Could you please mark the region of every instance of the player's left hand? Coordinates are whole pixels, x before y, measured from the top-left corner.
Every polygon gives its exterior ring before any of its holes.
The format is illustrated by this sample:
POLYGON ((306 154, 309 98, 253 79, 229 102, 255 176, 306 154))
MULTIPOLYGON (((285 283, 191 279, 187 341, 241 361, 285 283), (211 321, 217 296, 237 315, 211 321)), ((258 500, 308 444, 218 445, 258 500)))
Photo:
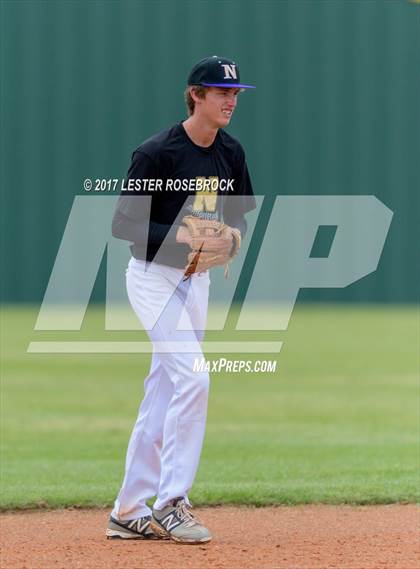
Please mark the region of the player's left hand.
POLYGON ((183 222, 189 231, 191 252, 188 257, 188 262, 185 274, 187 278, 195 272, 203 272, 215 266, 225 266, 225 275, 227 275, 228 264, 232 261, 233 257, 238 253, 241 243, 241 235, 239 230, 216 220, 209 220, 200 218, 193 216, 185 216, 183 222))

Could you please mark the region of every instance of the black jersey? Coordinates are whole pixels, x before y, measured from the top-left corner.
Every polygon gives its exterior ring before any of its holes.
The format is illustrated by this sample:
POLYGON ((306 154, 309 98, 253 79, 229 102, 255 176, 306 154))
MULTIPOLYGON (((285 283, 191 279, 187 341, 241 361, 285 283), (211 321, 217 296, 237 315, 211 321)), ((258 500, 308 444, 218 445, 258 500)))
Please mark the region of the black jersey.
POLYGON ((133 242, 131 250, 134 257, 152 261, 166 237, 164 256, 159 256, 159 262, 184 269, 189 249, 188 245, 176 243, 175 237, 179 226, 175 221, 188 214, 203 217, 220 219, 243 230, 245 213, 256 207, 244 152, 239 142, 223 130, 219 130, 212 145, 208 147, 196 146, 188 136, 181 122, 149 138, 134 151, 124 190, 119 199, 113 222, 113 235, 133 242), (151 209, 146 208, 141 196, 151 196, 151 209), (147 252, 142 244, 147 243, 147 252))

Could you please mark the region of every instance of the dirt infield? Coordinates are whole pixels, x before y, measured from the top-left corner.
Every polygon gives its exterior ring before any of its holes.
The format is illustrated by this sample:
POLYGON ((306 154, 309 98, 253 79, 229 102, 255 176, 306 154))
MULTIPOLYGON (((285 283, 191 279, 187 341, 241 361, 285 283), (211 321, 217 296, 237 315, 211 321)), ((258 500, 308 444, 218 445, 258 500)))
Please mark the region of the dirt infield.
POLYGON ((365 507, 341 506, 309 506, 264 508, 226 507, 198 509, 197 513, 213 531, 214 541, 204 546, 189 546, 166 542, 107 540, 104 536, 108 512, 103 510, 70 510, 5 513, 1 515, 2 552, 0 567, 10 569, 156 569, 214 569, 419 569, 420 561, 418 532, 420 528, 420 509, 412 505, 400 505, 365 507))

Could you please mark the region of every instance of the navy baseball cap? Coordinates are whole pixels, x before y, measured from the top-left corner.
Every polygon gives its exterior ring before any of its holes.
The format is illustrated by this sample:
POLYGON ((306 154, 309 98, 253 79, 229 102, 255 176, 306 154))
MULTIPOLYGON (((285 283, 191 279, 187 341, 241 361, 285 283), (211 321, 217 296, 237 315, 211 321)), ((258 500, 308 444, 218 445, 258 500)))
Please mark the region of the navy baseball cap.
POLYGON ((242 89, 255 88, 255 86, 240 83, 239 70, 235 62, 229 59, 215 55, 204 59, 197 63, 193 68, 188 78, 188 85, 200 85, 204 86, 242 88, 242 89))

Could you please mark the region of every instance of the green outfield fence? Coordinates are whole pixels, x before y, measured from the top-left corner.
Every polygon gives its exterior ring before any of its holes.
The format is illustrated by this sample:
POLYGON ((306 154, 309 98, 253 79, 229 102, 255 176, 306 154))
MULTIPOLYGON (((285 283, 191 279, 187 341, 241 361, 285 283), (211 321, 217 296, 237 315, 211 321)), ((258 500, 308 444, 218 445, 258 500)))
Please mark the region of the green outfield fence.
MULTIPOLYGON (((240 62, 242 79, 258 86, 255 92, 243 93, 230 132, 239 137, 245 147, 256 193, 273 197, 277 194, 374 195, 395 213, 378 270, 347 289, 308 290, 301 293, 304 300, 411 302, 417 299, 419 250, 419 101, 420 5, 403 0, 219 1, 24 1, 1 1, 1 220, 3 240, 2 299, 12 302, 42 300, 74 196, 82 194, 84 178, 122 178, 126 173, 131 152, 146 136, 184 118, 183 91, 188 71, 199 58, 218 53, 240 62)), ((273 267, 272 280, 280 279, 282 274, 273 267)))

